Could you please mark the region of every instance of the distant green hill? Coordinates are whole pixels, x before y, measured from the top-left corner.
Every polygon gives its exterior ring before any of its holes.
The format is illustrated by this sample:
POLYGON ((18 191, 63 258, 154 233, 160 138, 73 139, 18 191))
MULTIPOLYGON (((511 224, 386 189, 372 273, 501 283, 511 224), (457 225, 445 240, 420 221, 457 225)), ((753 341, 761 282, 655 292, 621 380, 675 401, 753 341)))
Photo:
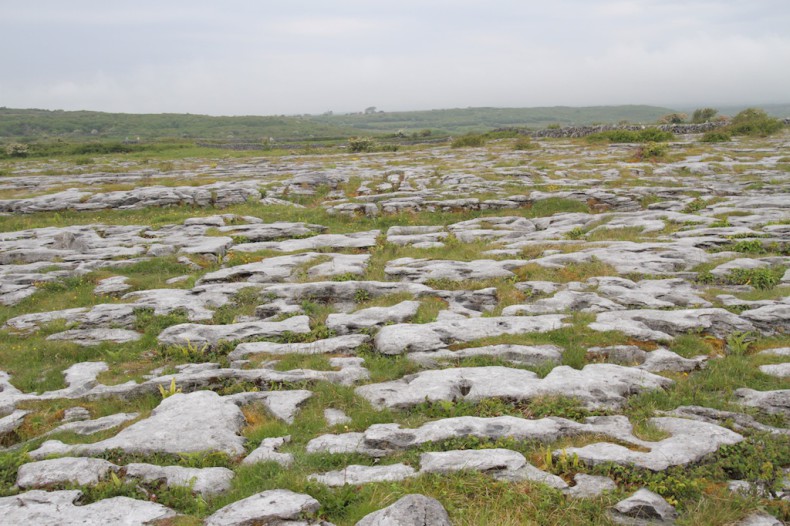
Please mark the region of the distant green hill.
POLYGON ((271 137, 278 141, 328 140, 358 135, 392 134, 401 131, 409 134, 428 129, 437 134, 457 134, 469 132, 483 132, 504 127, 542 128, 556 124, 564 126, 627 121, 631 123, 652 123, 662 116, 675 110, 655 106, 625 105, 619 106, 517 108, 476 108, 399 112, 374 112, 342 115, 298 116, 253 116, 221 117, 187 114, 133 114, 75 111, 0 108, 0 140, 12 138, 34 140, 58 138, 71 141, 140 139, 145 140, 166 138, 215 140, 236 142, 247 141, 258 142, 271 137))
POLYGON ((325 115, 314 117, 314 121, 373 132, 396 132, 400 130, 407 132, 429 129, 451 133, 482 132, 504 127, 519 127, 542 128, 555 124, 566 126, 627 121, 633 123, 654 123, 662 116, 675 110, 660 107, 640 105, 624 105, 619 106, 564 107, 510 108, 475 108, 398 112, 385 112, 345 115, 325 115))
POLYGON ((271 137, 281 140, 289 138, 300 139, 346 137, 357 133, 354 129, 344 128, 332 123, 318 122, 308 117, 272 116, 253 116, 221 117, 187 114, 132 114, 83 111, 71 111, 0 108, 0 137, 61 138, 77 140, 88 139, 147 139, 170 138, 259 141, 271 137))

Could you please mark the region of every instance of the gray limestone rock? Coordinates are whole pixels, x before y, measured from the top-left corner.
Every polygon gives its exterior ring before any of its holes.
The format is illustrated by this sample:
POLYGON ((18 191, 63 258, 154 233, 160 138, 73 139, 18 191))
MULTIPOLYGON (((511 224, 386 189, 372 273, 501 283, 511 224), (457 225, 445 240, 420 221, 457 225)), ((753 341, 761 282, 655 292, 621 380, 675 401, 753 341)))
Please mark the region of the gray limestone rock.
POLYGON ((574 477, 575 485, 566 489, 566 494, 576 498, 595 498, 607 491, 613 491, 617 489, 616 483, 610 477, 589 475, 582 473, 577 473, 574 477))
POLYGON ((64 411, 64 415, 62 421, 65 423, 89 420, 91 415, 88 409, 80 406, 79 406, 69 408, 64 411))
POLYGON ((586 434, 610 436, 619 442, 641 446, 646 443, 633 435, 633 428, 625 416, 589 417, 582 423, 558 417, 550 417, 533 420, 511 416, 487 417, 476 417, 466 416, 442 419, 428 422, 415 429, 402 428, 399 424, 374 424, 363 433, 354 432, 335 435, 322 435, 310 441, 305 449, 310 453, 320 452, 339 453, 355 452, 373 456, 384 456, 389 453, 419 446, 428 443, 437 443, 449 440, 470 437, 495 441, 505 437, 519 441, 553 442, 562 438, 586 434))
POLYGON ((778 303, 780 304, 768 305, 750 310, 745 311, 741 313, 742 318, 749 322, 766 334, 783 333, 790 332, 790 303, 778 303))
POLYGON ((769 356, 773 356, 790 357, 790 347, 785 347, 781 348, 766 349, 756 354, 760 355, 769 356))
POLYGON ((140 413, 119 413, 98 418, 93 420, 71 421, 63 424, 51 430, 47 435, 62 432, 67 432, 82 435, 88 435, 113 428, 138 417, 140 413))
POLYGON ((391 464, 393 465, 372 466, 350 465, 343 469, 319 474, 312 474, 308 476, 309 480, 333 487, 337 487, 347 485, 357 485, 375 482, 392 481, 399 481, 416 476, 417 472, 411 467, 404 464, 391 464))
POLYGON ((670 308, 680 306, 711 307, 710 303, 699 296, 699 292, 687 281, 680 278, 656 280, 644 280, 636 282, 620 277, 598 277, 589 281, 598 284, 598 293, 627 307, 636 308, 670 308))
POLYGON ((507 260, 503 261, 491 260, 478 260, 466 262, 449 260, 439 260, 404 258, 399 258, 388 262, 385 268, 385 273, 390 279, 416 283, 423 283, 433 280, 444 280, 457 281, 502 278, 514 277, 512 270, 525 264, 524 260, 507 260))
POLYGON ((24 421, 25 416, 29 413, 29 411, 23 410, 15 410, 10 414, 0 418, 0 437, 7 434, 11 433, 20 427, 24 421))
POLYGON ((131 285, 127 282, 129 278, 125 276, 114 276, 99 281, 98 285, 94 289, 94 294, 99 295, 108 295, 119 294, 125 292, 131 288, 131 285))
POLYGON ((785 363, 763 365, 759 366, 759 370, 763 373, 768 375, 775 376, 781 378, 786 378, 790 377, 790 362, 785 363))
POLYGON ((351 422, 351 418, 346 415, 342 410, 330 408, 324 409, 324 417, 326 421, 328 426, 332 426, 344 424, 351 422))
POLYGON ((478 401, 488 398, 503 398, 513 400, 526 400, 541 396, 559 395, 577 397, 585 406, 593 408, 617 407, 623 404, 627 396, 644 390, 659 389, 671 384, 670 380, 645 371, 609 364, 590 364, 579 370, 565 366, 555 367, 543 380, 531 371, 494 366, 457 368, 425 371, 392 381, 358 387, 355 392, 371 402, 375 407, 408 408, 425 401, 458 400, 478 401))
POLYGON ((393 226, 388 229, 387 234, 387 242, 400 246, 413 245, 418 245, 426 243, 436 243, 446 238, 450 234, 441 226, 393 226))
MULTIPOLYGON (((551 268, 560 268, 570 264, 598 261, 611 265, 621 274, 635 273, 653 275, 671 274, 675 272, 688 270, 700 264, 708 261, 711 257, 705 250, 693 247, 685 243, 666 243, 632 242, 621 241, 608 243, 604 247, 598 247, 586 249, 577 252, 557 254, 538 258, 531 262, 551 268)), ((512 243, 513 248, 520 248, 519 243, 512 243)), ((569 226, 565 231, 569 231, 577 225, 569 226)))
POLYGON ((409 359, 425 366, 432 367, 441 361, 452 360, 458 360, 469 357, 484 356, 496 358, 517 364, 535 366, 540 366, 549 363, 560 364, 563 350, 559 347, 551 345, 541 345, 533 346, 503 344, 469 348, 456 351, 452 351, 444 349, 431 352, 417 352, 408 354, 409 359))
POLYGON ((217 225, 220 232, 230 235, 242 238, 249 242, 272 241, 293 238, 297 238, 314 235, 326 231, 326 226, 296 222, 282 222, 246 224, 231 224, 226 226, 223 220, 223 225, 217 225))
POLYGON ((234 472, 227 468, 221 467, 197 468, 189 468, 178 466, 163 466, 141 463, 130 463, 123 468, 124 477, 128 479, 138 479, 149 483, 163 480, 167 486, 183 486, 190 487, 193 492, 206 496, 225 492, 231 488, 231 482, 234 476, 234 472))
POLYGON ((279 448, 290 441, 290 435, 288 436, 268 438, 264 439, 258 447, 242 460, 242 464, 255 464, 255 463, 272 461, 286 467, 293 463, 293 455, 289 453, 282 453, 278 452, 279 448))
POLYGON ((552 297, 538 300, 531 304, 506 306, 502 311, 502 316, 532 315, 558 313, 570 311, 590 312, 594 313, 618 310, 625 310, 623 306, 610 300, 593 293, 588 293, 569 291, 560 291, 552 297))
POLYGON ((296 493, 289 490, 276 489, 262 492, 240 500, 226 506, 217 511, 205 519, 205 526, 252 526, 258 524, 284 526, 291 524, 308 526, 303 520, 305 516, 315 514, 320 507, 320 503, 309 495, 296 493))
POLYGON ((514 286, 528 295, 531 296, 542 294, 552 294, 561 288, 561 285, 550 281, 526 281, 514 284, 514 286))
POLYGON ((440 502, 432 498, 417 494, 411 494, 403 497, 391 505, 387 507, 367 515, 357 522, 355 526, 452 526, 448 514, 440 502))
POLYGON ((247 243, 242 243, 234 246, 232 250, 242 252, 254 252, 262 250, 274 250, 284 252, 292 252, 304 250, 314 250, 322 248, 330 248, 334 249, 345 248, 367 248, 375 246, 380 230, 365 231, 346 234, 321 234, 306 238, 278 241, 247 243))
POLYGON ((735 402, 742 405, 758 408, 770 414, 777 414, 782 415, 786 418, 790 418, 790 390, 758 391, 746 388, 740 388, 733 393, 735 402))
MULTIPOLYGON (((649 448, 647 452, 632 450, 620 445, 604 442, 595 443, 582 447, 565 449, 564 453, 570 455, 576 454, 582 462, 594 465, 606 462, 612 462, 623 465, 633 465, 655 471, 661 471, 671 466, 684 465, 698 461, 705 456, 718 450, 721 446, 735 444, 743 440, 743 436, 717 425, 686 419, 666 417, 657 417, 649 420, 658 428, 671 434, 671 437, 655 442, 644 442, 643 446, 649 448)), ((559 455, 561 451, 556 451, 554 455, 559 455)))
POLYGON ((642 488, 630 497, 617 503, 613 508, 612 519, 619 524, 636 525, 638 526, 655 524, 657 525, 674 523, 677 513, 673 507, 664 499, 659 495, 649 490, 642 488))
POLYGON ((132 327, 135 321, 134 309, 131 305, 117 304, 101 304, 90 308, 76 308, 57 311, 28 314, 15 317, 6 322, 5 328, 25 333, 34 332, 40 329, 42 325, 59 320, 63 320, 69 325, 74 325, 84 329, 92 328, 125 327, 132 327))
POLYGON ((674 336, 690 332, 699 331, 711 334, 719 338, 723 338, 734 332, 749 332, 754 330, 754 326, 748 321, 723 309, 715 308, 664 311, 645 309, 599 313, 595 322, 588 325, 591 329, 601 331, 619 330, 630 336, 643 340, 671 340, 674 336))
POLYGON ((110 462, 101 459, 85 458, 74 458, 67 457, 27 463, 19 467, 16 484, 21 488, 44 488, 61 484, 94 485, 107 476, 112 471, 117 471, 118 467, 110 462))
POLYGON ((588 349, 587 354, 589 358, 605 360, 623 365, 635 365, 640 368, 652 372, 668 371, 679 372, 689 372, 703 368, 708 356, 700 356, 690 359, 684 358, 669 350, 661 347, 649 352, 643 350, 635 346, 613 346, 611 347, 594 347, 588 349))
POLYGON ((522 466, 514 470, 508 469, 494 472, 492 474, 495 479, 504 481, 517 482, 530 481, 546 485, 553 488, 562 490, 568 487, 567 483, 560 477, 544 471, 527 462, 522 466))
POLYGON ((350 314, 329 314, 326 320, 326 327, 341 335, 361 330, 380 327, 389 323, 404 323, 415 315, 420 306, 420 302, 414 301, 405 301, 389 307, 372 307, 356 311, 350 314))
POLYGON ((244 454, 244 438, 238 434, 245 423, 244 416, 234 403, 224 399, 212 391, 197 391, 189 394, 176 394, 164 399, 148 418, 139 421, 124 429, 112 438, 93 443, 59 447, 57 441, 47 441, 41 449, 30 453, 32 458, 42 458, 52 448, 83 456, 95 455, 110 449, 121 449, 128 453, 151 454, 158 452, 178 454, 205 451, 218 451, 234 456, 244 454))
POLYGON ((783 523, 774 517, 766 513, 756 512, 758 513, 753 513, 738 522, 735 526, 783 526, 783 523))
POLYGON ((660 411, 659 413, 663 415, 692 419, 728 427, 737 432, 746 432, 752 429, 777 434, 790 435, 790 429, 782 428, 777 428, 760 423, 753 417, 747 414, 718 410, 706 407, 698 406, 680 406, 671 411, 660 411))
POLYGON ((363 334, 359 335, 347 335, 318 340, 308 343, 289 343, 283 344, 268 342, 252 342, 239 344, 229 355, 229 359, 234 360, 255 354, 285 355, 290 354, 308 354, 353 353, 356 348, 370 340, 369 336, 363 334))
POLYGON ((282 390, 280 391, 268 391, 246 392, 226 396, 224 398, 239 405, 256 402, 262 403, 268 412, 277 418, 289 424, 293 423, 296 415, 300 407, 312 396, 312 392, 307 390, 282 390))
POLYGON ((508 449, 495 448, 493 449, 461 450, 423 453, 420 458, 420 473, 449 473, 464 470, 487 472, 508 471, 515 471, 522 467, 526 464, 526 459, 522 454, 508 449))
POLYGON ((169 327, 160 333, 158 339, 161 344, 168 345, 191 345, 200 347, 205 346, 211 347, 222 341, 236 341, 248 338, 263 338, 280 336, 286 333, 304 334, 310 332, 308 316, 295 316, 279 322, 269 322, 263 321, 239 323, 224 325, 180 324, 169 327))
POLYGON ((313 252, 268 258, 256 262, 229 267, 205 274, 196 284, 233 282, 268 283, 282 282, 288 280, 296 269, 318 258, 320 254, 313 252))
POLYGON ((123 329, 103 329, 73 329, 51 335, 46 338, 49 341, 65 341, 77 344, 83 346, 92 346, 107 342, 120 344, 139 340, 143 336, 135 331, 123 329))
POLYGON ((170 518, 177 515, 174 511, 159 504, 123 497, 115 497, 84 505, 75 504, 83 493, 77 490, 56 491, 50 492, 38 490, 33 490, 18 495, 0 498, 0 516, 8 525, 64 526, 62 525, 78 524, 82 526, 105 526, 109 524, 124 526, 141 526, 150 524, 154 521, 170 518))
POLYGON ((332 256, 330 261, 326 261, 310 267, 307 271, 307 276, 314 279, 319 278, 324 278, 341 277, 346 280, 349 276, 363 276, 367 268, 371 256, 368 254, 336 254, 332 256))
POLYGON ((400 324, 385 326, 378 333, 375 338, 376 349, 383 354, 400 354, 406 352, 419 352, 432 351, 444 348, 453 343, 471 341, 482 338, 507 334, 522 334, 534 332, 545 332, 558 329, 565 326, 562 315, 542 315, 544 316, 522 317, 510 316, 441 321, 416 325, 412 324, 400 324))
POLYGON ((381 296, 402 293, 407 293, 415 295, 428 294, 436 295, 435 291, 429 287, 421 284, 371 281, 323 281, 317 282, 271 285, 262 289, 261 297, 270 301, 282 299, 290 303, 298 304, 306 300, 338 306, 345 312, 350 312, 361 299, 373 299, 381 296))
POLYGON ((177 311, 184 312, 190 321, 208 321, 212 319, 216 309, 229 303, 234 295, 240 290, 254 285, 242 283, 233 283, 212 289, 208 286, 196 287, 191 290, 177 289, 153 289, 128 293, 121 298, 126 301, 131 301, 133 306, 138 309, 152 308, 155 315, 166 315, 177 311))

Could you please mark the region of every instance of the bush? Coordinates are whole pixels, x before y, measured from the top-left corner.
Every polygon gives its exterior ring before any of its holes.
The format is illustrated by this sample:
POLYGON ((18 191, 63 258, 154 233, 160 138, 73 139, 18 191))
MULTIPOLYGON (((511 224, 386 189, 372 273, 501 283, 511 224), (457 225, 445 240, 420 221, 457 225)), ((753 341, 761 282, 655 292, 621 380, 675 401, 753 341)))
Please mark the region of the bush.
POLYGON ((517 139, 514 144, 513 147, 514 150, 528 150, 535 149, 539 146, 532 142, 530 138, 525 136, 522 136, 517 139))
POLYGON ((701 108, 695 110, 692 115, 691 122, 695 124, 703 123, 712 121, 719 111, 713 108, 701 108))
POLYGON ((737 268, 732 270, 726 279, 728 283, 738 285, 750 285, 756 289, 765 290, 770 290, 779 284, 786 269, 779 267, 771 267, 769 268, 755 268, 751 269, 737 268))
POLYGON ((727 142, 731 141, 731 134, 725 130, 714 130, 705 133, 701 139, 701 142, 710 143, 727 142))
POLYGON ((102 154, 123 153, 129 153, 135 151, 134 147, 118 142, 110 142, 106 143, 96 142, 89 142, 91 143, 79 144, 72 147, 70 153, 76 155, 102 154))
POLYGON ((29 151, 28 145, 19 143, 11 143, 6 146, 5 151, 6 155, 10 157, 25 157, 28 155, 29 151))
POLYGON ((685 122, 688 118, 687 114, 683 113, 671 113, 661 117, 659 120, 659 123, 666 124, 681 124, 685 122))
POLYGON ((783 126, 781 121, 771 117, 763 110, 755 108, 749 108, 742 111, 735 116, 728 127, 729 131, 734 135, 767 136, 779 131, 783 126))
POLYGON ((351 137, 348 141, 348 147, 349 151, 357 153, 360 152, 374 152, 377 146, 376 143, 372 138, 368 137, 351 137))
POLYGON ((480 147, 484 145, 486 141, 482 135, 476 134, 469 134, 453 139, 451 143, 451 148, 474 147, 480 147))
POLYGON ((668 145, 652 142, 648 142, 638 148, 635 156, 637 160, 648 161, 654 161, 663 158, 668 151, 668 145))

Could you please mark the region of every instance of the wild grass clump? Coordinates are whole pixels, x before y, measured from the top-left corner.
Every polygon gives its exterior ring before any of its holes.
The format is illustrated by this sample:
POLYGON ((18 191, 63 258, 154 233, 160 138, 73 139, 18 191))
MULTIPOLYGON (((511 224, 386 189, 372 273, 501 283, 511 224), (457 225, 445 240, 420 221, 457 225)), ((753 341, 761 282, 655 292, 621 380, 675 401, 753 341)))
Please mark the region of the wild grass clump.
POLYGON ((713 143, 728 142, 732 140, 732 136, 728 131, 722 130, 713 130, 705 133, 700 140, 702 142, 709 143, 713 143))
POLYGON ((484 146, 486 141, 485 137, 481 135, 477 134, 468 134, 453 139, 451 143, 451 148, 478 147, 484 146))
POLYGON ((537 149, 538 145, 533 142, 528 136, 521 136, 514 142, 513 149, 517 151, 521 151, 537 149))
POLYGON ((369 137, 351 137, 348 141, 348 150, 353 153, 372 152, 376 150, 377 145, 375 140, 369 137))
POLYGON ((664 142, 672 140, 676 137, 670 132, 663 131, 657 128, 646 128, 641 130, 626 130, 618 129, 605 131, 587 136, 587 141, 591 143, 599 143, 603 142, 614 143, 633 143, 664 142))
POLYGON ((661 144, 654 142, 648 142, 641 146, 638 147, 634 155, 636 161, 650 161, 655 162, 664 159, 669 150, 668 146, 665 144, 661 144))

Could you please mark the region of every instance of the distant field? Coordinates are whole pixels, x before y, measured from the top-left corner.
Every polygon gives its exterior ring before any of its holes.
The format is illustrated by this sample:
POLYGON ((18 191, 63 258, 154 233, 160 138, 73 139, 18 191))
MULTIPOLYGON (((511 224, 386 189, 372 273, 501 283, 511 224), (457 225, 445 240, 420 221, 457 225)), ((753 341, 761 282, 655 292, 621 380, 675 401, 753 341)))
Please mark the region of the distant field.
POLYGON ((439 130, 451 133, 484 132, 493 129, 504 127, 517 127, 540 128, 558 124, 564 126, 603 123, 616 123, 622 121, 637 123, 653 123, 663 115, 676 111, 668 108, 649 106, 624 105, 619 106, 567 107, 515 108, 472 108, 401 112, 386 112, 367 114, 320 116, 313 119, 318 122, 376 132, 395 132, 399 130, 411 132, 423 129, 439 130))
MULTIPOLYGON (((192 144, 221 143, 273 143, 320 144, 343 142, 350 136, 389 135, 393 138, 426 140, 468 133, 482 133, 509 127, 539 129, 557 125, 564 126, 619 123, 652 124, 665 115, 681 111, 691 114, 694 108, 680 110, 662 107, 641 105, 615 106, 516 108, 473 108, 399 112, 371 111, 367 113, 288 116, 214 116, 187 114, 134 114, 75 111, 0 108, 0 143, 14 140, 26 142, 53 142, 117 141, 134 142, 167 139, 192 144)), ((766 112, 777 117, 790 117, 790 104, 764 106, 766 112)), ((734 116, 742 107, 719 108, 721 114, 734 116)))
POLYGON ((236 141, 258 141, 271 138, 278 140, 328 140, 356 135, 384 134, 402 131, 410 134, 430 129, 434 134, 452 134, 487 131, 503 127, 523 127, 540 128, 555 124, 565 125, 603 123, 615 123, 621 121, 652 123, 673 109, 649 106, 600 106, 595 107, 507 108, 474 108, 403 112, 382 112, 348 115, 296 116, 251 116, 221 117, 187 114, 130 114, 83 111, 70 111, 0 108, 0 138, 60 138, 73 140, 98 139, 129 140, 167 138, 236 141))

